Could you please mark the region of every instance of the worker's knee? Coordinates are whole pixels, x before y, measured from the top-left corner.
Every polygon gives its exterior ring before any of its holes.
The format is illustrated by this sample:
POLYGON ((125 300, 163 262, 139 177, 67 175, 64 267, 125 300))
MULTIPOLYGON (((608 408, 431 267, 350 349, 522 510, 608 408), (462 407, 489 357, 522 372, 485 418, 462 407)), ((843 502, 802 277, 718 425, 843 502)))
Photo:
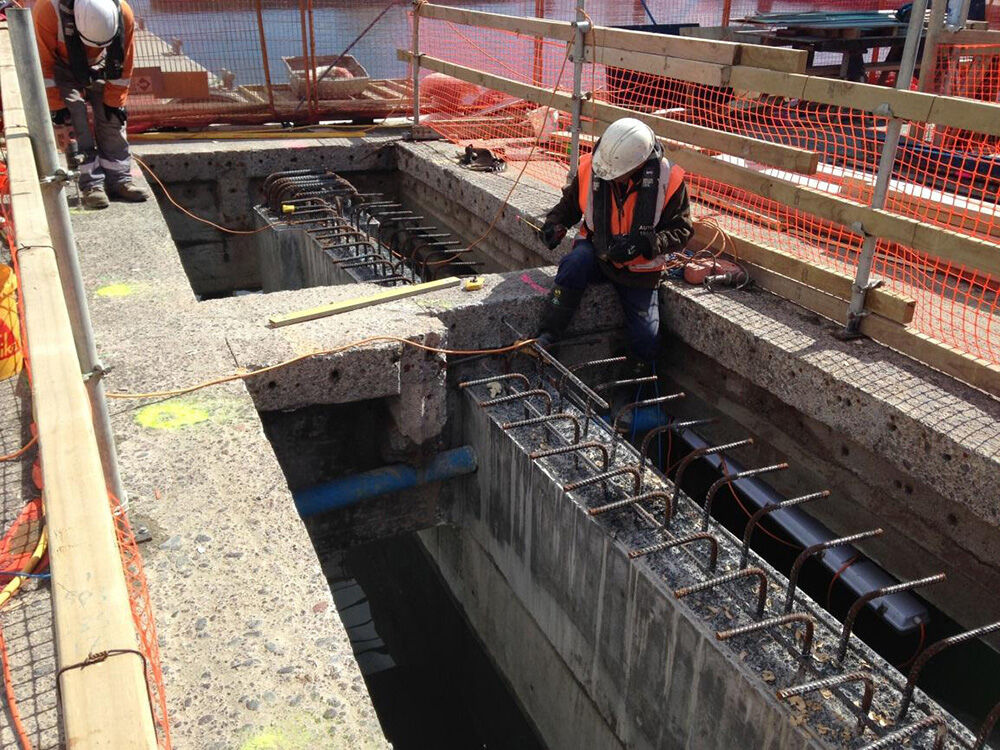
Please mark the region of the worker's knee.
POLYGON ((592 281, 596 267, 596 258, 593 244, 586 240, 579 240, 574 244, 572 249, 560 261, 555 281, 555 285, 563 287, 582 291, 592 281))

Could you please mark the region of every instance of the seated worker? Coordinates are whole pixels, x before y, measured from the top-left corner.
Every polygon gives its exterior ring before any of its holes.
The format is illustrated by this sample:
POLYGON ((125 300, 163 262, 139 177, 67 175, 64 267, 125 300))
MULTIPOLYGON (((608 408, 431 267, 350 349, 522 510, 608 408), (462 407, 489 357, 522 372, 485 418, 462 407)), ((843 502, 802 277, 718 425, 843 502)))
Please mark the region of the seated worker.
POLYGON ((581 156, 577 175, 563 190, 563 197, 548 214, 540 233, 543 241, 552 250, 560 243, 569 228, 583 218, 583 224, 570 252, 562 258, 543 316, 538 339, 541 346, 550 346, 564 334, 589 283, 608 281, 613 285, 623 306, 630 359, 627 371, 630 378, 650 374, 659 351, 659 324, 658 289, 666 264, 665 255, 682 250, 694 233, 683 170, 662 157, 662 149, 650 127, 633 118, 622 118, 608 127, 591 154, 581 156))

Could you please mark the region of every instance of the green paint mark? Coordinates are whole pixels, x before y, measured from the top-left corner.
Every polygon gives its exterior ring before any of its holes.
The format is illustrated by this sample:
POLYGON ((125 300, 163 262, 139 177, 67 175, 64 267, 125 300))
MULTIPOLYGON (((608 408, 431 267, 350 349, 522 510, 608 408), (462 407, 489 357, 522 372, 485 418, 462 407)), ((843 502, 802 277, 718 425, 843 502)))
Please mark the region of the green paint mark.
POLYGON ((139 289, 135 285, 124 283, 115 283, 103 286, 97 289, 95 293, 97 297, 112 298, 124 297, 135 293, 139 289))
POLYGON ((154 404, 143 408, 137 411, 135 419, 138 424, 149 429, 160 429, 171 430, 178 429, 209 420, 211 415, 207 410, 187 402, 177 400, 158 404, 154 404))

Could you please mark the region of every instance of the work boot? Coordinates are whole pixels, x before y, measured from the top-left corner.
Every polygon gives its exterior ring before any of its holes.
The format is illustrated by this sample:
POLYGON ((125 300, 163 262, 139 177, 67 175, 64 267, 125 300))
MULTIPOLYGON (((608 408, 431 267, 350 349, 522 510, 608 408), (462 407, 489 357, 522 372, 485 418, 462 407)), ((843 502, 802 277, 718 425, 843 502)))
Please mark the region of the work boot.
POLYGON ((543 314, 537 338, 537 343, 544 348, 548 348, 561 339, 573 317, 582 297, 582 291, 574 290, 559 286, 554 286, 549 295, 543 314))
POLYGON ((109 205, 109 198, 103 187, 93 187, 82 191, 81 199, 81 203, 84 208, 94 210, 106 209, 109 205))
POLYGON ((150 194, 146 190, 128 181, 116 185, 110 186, 109 190, 110 196, 114 199, 126 202, 146 202, 150 194))

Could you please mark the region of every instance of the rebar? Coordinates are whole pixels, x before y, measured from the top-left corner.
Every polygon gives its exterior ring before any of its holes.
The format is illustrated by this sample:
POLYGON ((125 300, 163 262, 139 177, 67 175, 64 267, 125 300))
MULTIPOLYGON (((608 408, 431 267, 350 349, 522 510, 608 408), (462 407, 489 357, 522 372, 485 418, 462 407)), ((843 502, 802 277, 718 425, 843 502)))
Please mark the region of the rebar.
POLYGON ((940 640, 929 646, 919 654, 910 669, 904 689, 897 721, 901 721, 905 716, 911 702, 916 683, 920 673, 926 662, 944 650, 991 633, 1000 630, 1000 620, 993 623, 963 632, 940 640))
POLYGON ((750 542, 753 532, 764 516, 776 511, 802 504, 821 497, 826 497, 830 495, 829 489, 822 491, 786 500, 762 507, 752 514, 744 530, 740 568, 747 567, 750 550, 750 542))
MULTIPOLYGON (((660 425, 647 432, 642 441, 640 449, 640 466, 645 468, 647 464, 648 452, 648 448, 654 438, 662 433, 715 422, 716 418, 706 418, 676 422, 669 422, 663 425, 660 425)), ((640 487, 640 492, 643 488, 645 475, 644 471, 640 487)))
POLYGON ((514 380, 523 381, 525 388, 530 388, 530 381, 523 373, 507 373, 459 383, 458 386, 461 389, 497 382, 509 381, 505 385, 514 380))
POLYGON ((569 445, 535 451, 528 455, 534 460, 557 455, 566 454, 592 448, 600 451, 603 458, 603 465, 602 470, 607 472, 609 464, 609 451, 605 444, 595 441, 587 441, 569 445))
POLYGON ((1000 701, 991 710, 982 724, 972 748, 972 750, 982 750, 985 746, 988 739, 997 721, 1000 720, 1000 701))
POLYGON ((500 425, 501 429, 506 430, 530 426, 534 426, 561 419, 570 421, 574 429, 574 444, 580 441, 581 427, 579 421, 575 415, 564 413, 558 413, 556 414, 549 414, 545 416, 504 423, 500 425))
POLYGON ((782 689, 777 691, 777 697, 783 700, 795 696, 818 690, 827 689, 853 682, 861 682, 864 690, 860 706, 858 718, 858 728, 859 734, 863 731, 867 717, 873 701, 874 693, 874 679, 870 673, 862 671, 855 671, 833 676, 803 684, 782 689))
POLYGON ((638 409, 661 404, 674 400, 685 397, 685 392, 676 393, 645 400, 633 402, 622 407, 615 416, 612 425, 612 429, 614 433, 618 433, 618 423, 624 413, 638 409))
POLYGON ((702 592, 720 585, 738 580, 742 578, 757 577, 758 583, 756 617, 761 617, 765 611, 768 586, 766 573, 760 568, 751 567, 731 572, 725 575, 702 582, 691 586, 675 589, 673 593, 678 598, 682 598, 694 593, 702 592))
POLYGON ((786 624, 797 623, 802 623, 804 627, 804 632, 801 658, 806 661, 810 655, 814 637, 815 619, 811 614, 799 612, 781 615, 716 633, 717 640, 723 641, 735 637, 786 624))
POLYGON ((753 477, 772 472, 788 469, 788 463, 780 463, 772 465, 745 470, 732 474, 727 473, 723 464, 723 476, 713 483, 706 494, 703 509, 702 530, 707 530, 715 495, 723 485, 729 485, 730 489, 735 493, 732 483, 741 479, 753 477))
POLYGON ((626 474, 632 474, 634 479, 633 496, 638 494, 637 490, 639 481, 640 472, 635 466, 624 466, 581 480, 565 485, 564 490, 570 492, 626 474))
POLYGON ((946 577, 945 573, 941 573, 920 579, 880 588, 867 593, 858 598, 851 607, 844 621, 843 628, 840 639, 837 656, 838 662, 842 662, 847 652, 850 635, 855 620, 863 607, 872 600, 893 594, 911 590, 923 586, 943 581, 946 577))
POLYGON ((593 508, 588 509, 588 514, 593 516, 634 505, 638 503, 657 498, 664 500, 665 506, 665 516, 669 519, 670 511, 670 497, 667 493, 660 491, 655 491, 633 496, 629 498, 593 508))
POLYGON ((654 382, 658 380, 658 376, 653 375, 643 377, 620 380, 609 381, 598 385, 594 387, 594 392, 599 392, 620 387, 645 384, 654 382))
POLYGON ((675 547, 685 546, 700 541, 705 541, 709 543, 709 570, 714 571, 717 565, 718 553, 718 540, 713 534, 702 532, 696 532, 685 536, 667 540, 641 548, 630 550, 629 557, 634 559, 675 547))
POLYGON ((672 511, 676 514, 683 475, 687 467, 695 460, 702 457, 719 453, 725 451, 754 444, 753 438, 747 438, 742 440, 717 446, 707 446, 700 448, 696 448, 680 460, 674 479, 674 492, 672 500, 672 511))
POLYGON ((939 715, 931 715, 889 734, 874 742, 864 746, 861 750, 884 750, 895 746, 903 740, 932 727, 936 727, 933 750, 943 750, 944 742, 948 735, 948 729, 946 721, 939 715))
POLYGON ((843 537, 826 540, 803 549, 797 557, 792 566, 788 576, 788 582, 784 607, 785 612, 790 612, 794 601, 794 595, 797 585, 797 581, 802 567, 807 559, 819 552, 832 548, 879 536, 883 533, 883 529, 878 528, 843 537))
POLYGON ((485 408, 512 402, 536 396, 544 398, 546 405, 546 415, 551 414, 552 404, 551 394, 547 390, 541 389, 533 389, 478 402, 479 406, 485 408))

